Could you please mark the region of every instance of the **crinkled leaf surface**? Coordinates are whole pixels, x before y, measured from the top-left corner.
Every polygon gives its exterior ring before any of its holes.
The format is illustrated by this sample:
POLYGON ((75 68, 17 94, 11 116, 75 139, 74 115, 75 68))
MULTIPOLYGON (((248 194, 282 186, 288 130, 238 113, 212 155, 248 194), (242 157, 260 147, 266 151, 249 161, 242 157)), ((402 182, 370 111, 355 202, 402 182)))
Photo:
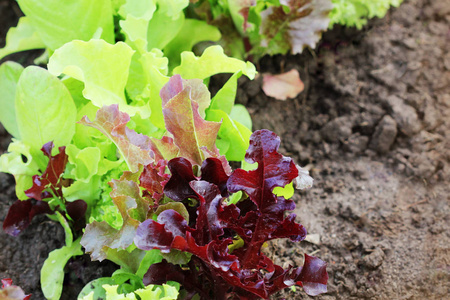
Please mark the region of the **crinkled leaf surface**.
POLYGON ((181 214, 172 209, 166 209, 159 214, 156 220, 148 219, 139 225, 134 240, 136 246, 143 250, 159 249, 165 254, 175 249, 193 254, 189 265, 189 272, 173 266, 164 261, 150 267, 144 278, 145 284, 160 283, 170 280, 181 282, 187 290, 198 292, 203 287, 211 285, 214 295, 250 299, 265 298, 279 290, 297 283, 304 286, 306 292, 312 294, 321 293, 327 278, 325 264, 319 260, 311 264, 307 257, 304 267, 295 269, 291 267, 284 269, 276 265, 260 251, 262 244, 266 241, 277 238, 289 238, 295 241, 302 240, 306 235, 305 229, 295 222, 295 214, 285 216, 286 210, 294 210, 294 203, 272 193, 273 188, 284 186, 292 181, 298 174, 297 168, 290 158, 284 157, 277 152, 280 141, 276 135, 266 130, 260 130, 252 135, 246 157, 249 163, 258 163, 258 168, 252 171, 236 170, 230 177, 225 173, 221 161, 215 158, 207 159, 202 166, 200 178, 194 176, 190 162, 183 158, 172 159, 168 165, 172 174, 169 181, 164 188, 164 193, 171 198, 184 204, 188 198, 197 200, 196 213, 190 213, 189 223, 181 214), (237 191, 244 191, 249 196, 235 205, 224 206, 224 196, 237 191), (234 247, 231 254, 229 246, 235 238, 241 239, 240 247, 234 247))
POLYGON ((99 130, 115 143, 122 156, 128 164, 129 169, 133 172, 138 172, 138 164, 146 165, 154 161, 150 150, 151 142, 149 138, 130 129, 126 126, 130 119, 128 114, 119 111, 118 106, 114 104, 109 106, 105 106, 98 110, 95 120, 91 122, 86 116, 80 121, 82 124, 93 127, 99 130))
POLYGON ((181 64, 173 70, 173 74, 180 74, 185 79, 190 79, 197 78, 202 80, 219 73, 235 73, 240 71, 249 78, 252 79, 256 76, 256 68, 251 62, 244 62, 238 59, 229 57, 225 55, 222 47, 218 46, 211 46, 206 49, 200 57, 196 57, 192 52, 183 52, 181 55, 181 64))
POLYGON ((4 127, 10 134, 16 138, 20 139, 20 134, 16 120, 15 103, 16 87, 19 80, 21 74, 24 69, 20 64, 10 61, 3 63, 0 67, 0 89, 2 93, 0 97, 0 105, 2 109, 0 111, 0 121, 4 127))
POLYGON ((262 18, 259 33, 262 39, 261 44, 269 54, 276 54, 280 53, 284 54, 291 50, 293 54, 301 53, 304 47, 308 46, 313 49, 320 38, 322 32, 328 28, 329 20, 329 13, 333 7, 331 0, 314 0, 308 1, 286 0, 280 0, 280 4, 289 7, 289 13, 281 6, 272 6, 260 13, 262 18))
POLYGON ((132 244, 137 228, 141 221, 145 220, 149 208, 149 204, 146 199, 142 198, 140 194, 140 190, 137 182, 138 178, 136 174, 125 172, 119 180, 113 180, 110 184, 112 188, 111 196, 123 219, 123 224, 120 230, 115 229, 105 222, 94 222, 87 225, 86 230, 80 242, 89 254, 90 253, 93 260, 102 260, 106 258, 108 249, 116 250, 125 249, 132 244))
POLYGON ((151 114, 148 105, 144 105, 141 107, 132 106, 127 104, 124 91, 127 83, 131 59, 134 52, 129 46, 121 42, 112 45, 102 40, 93 39, 87 42, 76 40, 68 43, 56 50, 50 59, 48 66, 49 72, 57 76, 63 73, 85 83, 85 87, 83 91, 83 96, 87 99, 91 100, 94 105, 101 107, 105 105, 118 104, 121 110, 128 113, 129 115, 133 115, 139 112, 143 118, 147 117, 151 114))
POLYGON ((49 159, 48 164, 46 169, 42 175, 33 175, 33 184, 31 188, 25 191, 25 194, 29 197, 37 200, 41 200, 44 198, 52 197, 53 196, 62 197, 62 188, 63 184, 62 180, 62 176, 65 170, 68 161, 68 157, 65 152, 65 147, 59 147, 59 154, 52 156, 52 150, 54 146, 52 142, 48 142, 43 146, 41 150, 49 159), (49 195, 48 191, 53 192, 49 195))
POLYGON ((215 140, 221 123, 206 121, 200 117, 199 110, 199 103, 194 100, 204 98, 203 94, 208 93, 207 88, 199 88, 199 84, 203 87, 203 84, 196 81, 183 81, 179 75, 171 77, 168 83, 164 86, 160 93, 162 100, 164 118, 167 130, 173 135, 175 144, 180 150, 179 156, 187 158, 194 164, 201 165, 204 158, 203 153, 200 148, 205 147, 211 151, 215 151, 215 140))
POLYGON ((47 47, 54 51, 66 43, 75 40, 80 40, 89 41, 100 30, 102 38, 108 42, 114 42, 114 27, 113 23, 111 1, 107 0, 99 0, 93 1, 89 0, 71 1, 48 0, 44 1, 36 0, 19 0, 18 2, 21 9, 24 12, 32 26, 47 47))
POLYGON ((10 207, 3 223, 3 230, 8 234, 12 236, 16 236, 18 235, 29 226, 34 216, 40 214, 48 214, 52 213, 52 211, 47 203, 42 201, 38 201, 33 204, 33 200, 16 200, 10 207))

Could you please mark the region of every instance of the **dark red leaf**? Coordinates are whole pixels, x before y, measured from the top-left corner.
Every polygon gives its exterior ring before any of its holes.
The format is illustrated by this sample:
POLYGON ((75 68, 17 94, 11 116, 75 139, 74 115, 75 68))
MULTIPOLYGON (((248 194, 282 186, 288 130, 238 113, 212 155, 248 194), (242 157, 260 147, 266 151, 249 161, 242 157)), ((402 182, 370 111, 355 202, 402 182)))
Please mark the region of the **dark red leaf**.
POLYGON ((201 179, 214 184, 218 186, 222 196, 227 197, 228 195, 227 189, 226 185, 229 177, 226 173, 223 167, 221 159, 215 158, 207 158, 203 163, 201 169, 201 179))
POLYGON ((62 197, 62 186, 61 177, 64 172, 66 165, 68 161, 68 157, 65 153, 65 147, 59 147, 59 154, 52 156, 51 153, 54 146, 52 142, 48 142, 40 149, 49 159, 48 165, 45 171, 42 175, 33 175, 33 186, 29 189, 24 192, 29 197, 37 200, 41 200, 47 197, 52 194, 43 192, 48 188, 52 190, 57 196, 62 197))
POLYGON ((67 212, 70 217, 75 221, 77 221, 83 218, 87 209, 87 203, 83 200, 79 200, 81 199, 71 202, 67 202, 66 207, 67 212))
POLYGON ((180 157, 169 160, 168 167, 172 175, 167 183, 164 188, 164 192, 166 196, 175 201, 179 201, 180 202, 188 198, 192 198, 196 196, 195 192, 192 189, 189 184, 190 181, 197 180, 193 173, 192 165, 187 159, 180 157))
POLYGON ((46 202, 38 201, 34 204, 32 203, 35 201, 31 200, 20 201, 22 200, 17 200, 13 203, 9 209, 8 213, 3 223, 3 228, 6 233, 12 236, 16 236, 20 234, 23 230, 27 228, 31 222, 32 219, 35 215, 47 213, 52 213, 51 209, 46 202))
POLYGON ((326 263, 316 257, 305 254, 305 262, 298 277, 296 278, 297 284, 301 285, 305 291, 308 295, 315 296, 319 294, 327 292, 327 287, 328 275, 326 269, 326 263))
POLYGON ((156 164, 151 164, 144 166, 143 172, 141 174, 139 178, 140 184, 141 187, 145 188, 146 192, 150 195, 150 197, 157 201, 159 201, 163 196, 163 190, 171 175, 164 173, 167 163, 165 160, 161 160, 156 164))

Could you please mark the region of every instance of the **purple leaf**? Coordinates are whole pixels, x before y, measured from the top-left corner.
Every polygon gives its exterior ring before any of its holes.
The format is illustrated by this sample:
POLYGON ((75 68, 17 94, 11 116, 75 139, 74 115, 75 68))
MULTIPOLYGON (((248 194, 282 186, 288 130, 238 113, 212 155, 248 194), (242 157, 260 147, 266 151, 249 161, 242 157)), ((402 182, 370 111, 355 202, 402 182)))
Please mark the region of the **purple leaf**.
POLYGON ((44 190, 48 189, 52 190, 54 194, 60 197, 62 196, 62 190, 63 182, 61 177, 64 172, 66 165, 68 161, 68 157, 65 153, 65 147, 59 147, 59 154, 52 156, 51 153, 54 146, 52 142, 48 142, 40 149, 49 159, 48 165, 45 171, 42 175, 33 175, 33 184, 31 188, 25 191, 26 196, 37 200, 41 200, 52 195, 49 193, 45 193, 44 190))
POLYGON ((38 201, 34 204, 33 203, 34 201, 30 199, 22 201, 17 199, 10 207, 7 215, 3 223, 3 228, 6 233, 12 236, 17 236, 25 229, 29 226, 34 216, 45 213, 49 214, 54 212, 50 208, 46 202, 38 201))

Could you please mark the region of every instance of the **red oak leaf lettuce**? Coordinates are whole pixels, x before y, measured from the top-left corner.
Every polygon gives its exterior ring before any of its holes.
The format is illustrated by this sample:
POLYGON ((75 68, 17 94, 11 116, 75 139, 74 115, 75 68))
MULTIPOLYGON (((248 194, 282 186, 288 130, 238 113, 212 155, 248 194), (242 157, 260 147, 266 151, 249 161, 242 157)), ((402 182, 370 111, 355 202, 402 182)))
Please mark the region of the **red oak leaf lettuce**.
POLYGON ((136 246, 143 250, 159 249, 165 254, 174 249, 194 254, 188 265, 191 276, 187 275, 187 270, 171 266, 165 261, 150 268, 144 278, 147 284, 164 282, 166 280, 179 280, 189 292, 199 292, 204 299, 249 299, 266 298, 281 289, 296 284, 303 286, 307 294, 314 295, 325 292, 328 277, 325 263, 319 259, 306 255, 304 267, 297 268, 289 267, 285 269, 276 265, 261 252, 262 244, 269 240, 279 238, 289 238, 294 241, 301 241, 306 237, 306 230, 296 222, 294 213, 285 217, 285 211, 295 209, 295 204, 291 201, 274 195, 272 191, 276 187, 283 187, 298 176, 297 168, 291 159, 283 156, 277 152, 280 142, 279 138, 270 131, 260 130, 252 135, 246 157, 248 163, 258 163, 258 168, 252 171, 236 170, 229 178, 218 159, 208 159, 203 164, 200 178, 194 175, 189 160, 182 158, 174 158, 167 164, 172 174, 164 189, 164 193, 171 199, 188 204, 190 199, 196 199, 195 214, 190 213, 189 223, 181 214, 174 210, 168 209, 161 212, 156 219, 148 219, 138 226, 134 240, 136 246), (225 196, 238 191, 244 191, 248 196, 237 205, 225 205, 225 196), (243 245, 231 251, 229 246, 238 239, 243 240, 243 245), (170 274, 162 270, 171 270, 170 274))

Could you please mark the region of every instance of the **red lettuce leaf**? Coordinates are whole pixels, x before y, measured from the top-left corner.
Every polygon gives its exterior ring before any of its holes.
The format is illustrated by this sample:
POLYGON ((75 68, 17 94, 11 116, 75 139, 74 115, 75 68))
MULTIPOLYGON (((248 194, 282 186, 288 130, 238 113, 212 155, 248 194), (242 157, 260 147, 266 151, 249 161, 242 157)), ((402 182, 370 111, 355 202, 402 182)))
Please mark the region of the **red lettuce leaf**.
POLYGON ((0 290, 0 299, 5 300, 29 300, 32 294, 26 295, 25 294, 21 288, 12 284, 12 280, 10 278, 6 278, 1 280, 2 284, 2 286, 0 290))
MULTIPOLYGON (((302 241, 306 236, 306 231, 302 225, 295 223, 295 215, 284 218, 285 211, 295 209, 293 201, 274 195, 272 191, 276 187, 283 187, 289 183, 298 176, 298 171, 292 159, 283 156, 277 152, 280 142, 279 137, 267 130, 260 130, 253 133, 250 139, 250 145, 246 155, 246 162, 251 163, 258 163, 257 169, 252 171, 237 169, 230 177, 227 183, 228 191, 232 193, 244 190, 257 207, 256 211, 247 213, 237 220, 233 218, 226 218, 225 221, 229 222, 229 226, 236 231, 240 231, 244 228, 252 232, 241 236, 249 246, 242 255, 241 260, 245 268, 256 268, 260 258, 260 250, 264 242, 272 239, 289 237, 292 241, 302 241)), ((229 209, 233 209, 232 205, 229 209)))
POLYGON ((31 188, 25 191, 26 196, 38 200, 40 200, 53 196, 49 193, 43 192, 47 189, 51 189, 56 196, 62 197, 62 188, 63 184, 62 179, 62 175, 64 172, 66 165, 68 161, 68 157, 65 153, 65 147, 59 147, 59 154, 52 156, 51 153, 54 146, 53 142, 48 142, 40 149, 49 159, 48 165, 45 171, 42 175, 33 175, 33 184, 31 188))
POLYGON ((39 201, 35 201, 30 199, 25 201, 16 200, 10 207, 5 219, 3 223, 3 228, 6 233, 12 236, 17 236, 24 230, 29 226, 34 216, 41 214, 49 214, 53 213, 49 206, 47 202, 39 201))
POLYGON ((143 170, 139 178, 140 186, 145 189, 145 195, 149 195, 153 200, 158 201, 162 198, 164 194, 163 195, 164 188, 170 177, 170 175, 164 173, 165 169, 167 165, 167 161, 162 159, 156 164, 151 164, 144 166, 143 170))

